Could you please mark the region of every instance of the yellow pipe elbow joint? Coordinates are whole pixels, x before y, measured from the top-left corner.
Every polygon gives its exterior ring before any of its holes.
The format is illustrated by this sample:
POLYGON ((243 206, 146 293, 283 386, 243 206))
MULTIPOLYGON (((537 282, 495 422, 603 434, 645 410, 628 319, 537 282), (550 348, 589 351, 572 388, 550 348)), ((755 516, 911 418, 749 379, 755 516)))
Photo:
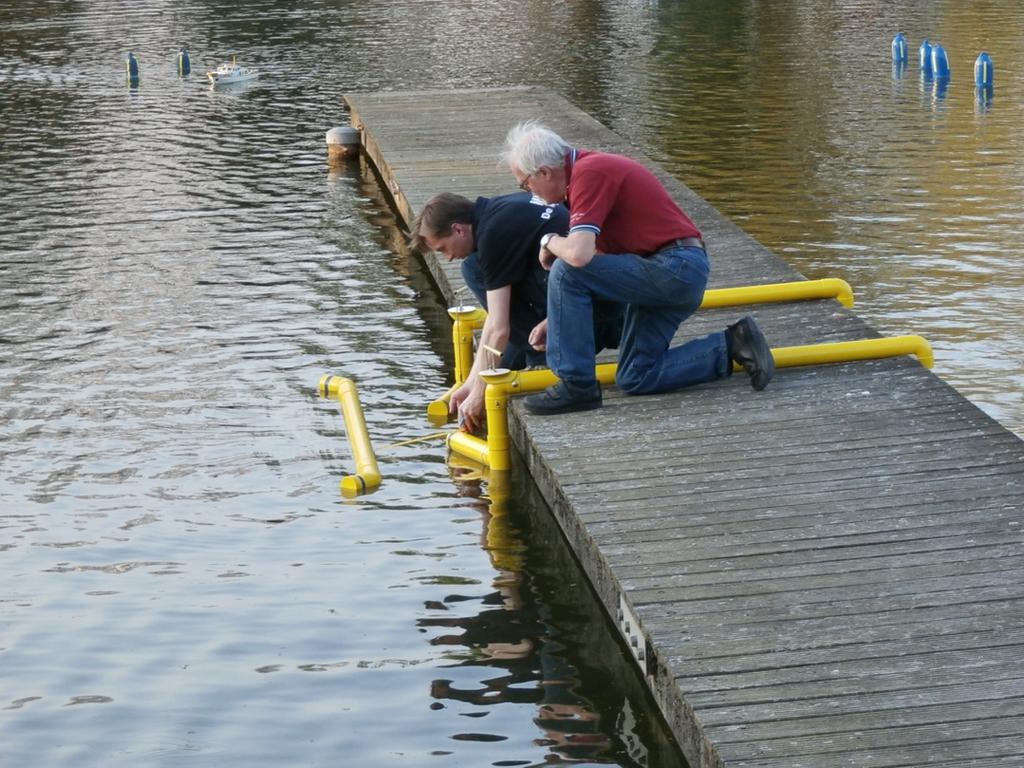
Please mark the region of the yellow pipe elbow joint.
POLYGON ((342 495, 347 498, 351 498, 374 490, 379 487, 382 478, 379 474, 371 472, 366 472, 343 477, 340 483, 342 495))

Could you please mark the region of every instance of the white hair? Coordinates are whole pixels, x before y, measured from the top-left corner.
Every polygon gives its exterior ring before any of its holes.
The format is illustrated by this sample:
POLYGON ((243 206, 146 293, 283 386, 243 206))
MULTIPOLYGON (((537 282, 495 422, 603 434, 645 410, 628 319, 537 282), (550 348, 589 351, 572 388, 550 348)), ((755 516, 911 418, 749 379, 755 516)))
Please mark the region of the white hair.
POLYGON ((566 154, 571 150, 571 145, 547 127, 534 120, 518 123, 508 132, 502 159, 510 168, 514 167, 531 176, 542 166, 560 167, 566 154))

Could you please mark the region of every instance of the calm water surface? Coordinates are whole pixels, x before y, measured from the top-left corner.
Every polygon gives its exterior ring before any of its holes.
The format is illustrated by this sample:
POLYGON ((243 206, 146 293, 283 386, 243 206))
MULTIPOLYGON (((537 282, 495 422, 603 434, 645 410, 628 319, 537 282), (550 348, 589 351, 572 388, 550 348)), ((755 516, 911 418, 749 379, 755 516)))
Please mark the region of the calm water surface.
POLYGON ((635 143, 810 277, 837 275, 854 284, 861 313, 884 333, 922 333, 934 343, 938 373, 1011 428, 1024 432, 1021 289, 1024 75, 1024 12, 1017 3, 840 3, 586 2, 547 4, 378 2, 88 3, 26 1, 0 7, 0 417, 0 756, 4 765, 534 765, 556 763, 668 766, 679 764, 601 616, 527 487, 493 488, 446 466, 438 443, 383 447, 427 432, 423 404, 447 383, 446 328, 419 268, 394 249, 394 223, 365 167, 326 168, 322 132, 344 121, 339 96, 351 90, 544 84, 556 89, 635 143), (324 371, 356 379, 386 479, 379 493, 342 500, 336 484, 352 467, 340 413, 313 390, 324 371), (888 42, 898 30, 946 44, 955 77, 946 92, 890 65, 888 42), (254 84, 211 92, 201 72, 235 54, 264 73, 254 84), (983 47, 996 58, 997 88, 992 104, 976 101, 970 66, 983 47), (128 49, 141 59, 142 83, 128 89, 122 63, 128 49), (179 79, 174 60, 180 44, 190 45, 195 73, 179 79))

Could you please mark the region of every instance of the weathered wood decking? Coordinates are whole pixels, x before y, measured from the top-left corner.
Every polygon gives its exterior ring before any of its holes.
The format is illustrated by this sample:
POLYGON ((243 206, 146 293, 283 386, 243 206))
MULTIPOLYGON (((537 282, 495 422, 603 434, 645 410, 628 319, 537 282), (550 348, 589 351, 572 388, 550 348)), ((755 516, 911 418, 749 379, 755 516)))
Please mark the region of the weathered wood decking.
MULTIPOLYGON (((542 420, 511 407, 513 438, 602 600, 629 639, 638 639, 646 679, 692 766, 746 767, 1024 766, 1024 444, 911 358, 780 370, 766 391, 755 394, 744 376, 667 395, 628 398, 607 387, 603 410, 542 420)), ((560 97, 544 89, 355 94, 345 97, 371 157, 407 221, 433 193, 449 190, 470 196, 514 192, 512 177, 496 163, 506 130, 519 119, 539 118, 579 146, 638 155, 624 141, 560 97)), ((797 279, 799 275, 680 183, 651 165, 705 233, 713 263, 712 288, 797 279)), ((754 314, 774 347, 879 335, 833 300, 756 307, 754 314)), ((744 313, 744 309, 701 313, 682 327, 685 335, 699 335, 744 313)), ((427 258, 448 299, 461 283, 456 267, 427 258)))

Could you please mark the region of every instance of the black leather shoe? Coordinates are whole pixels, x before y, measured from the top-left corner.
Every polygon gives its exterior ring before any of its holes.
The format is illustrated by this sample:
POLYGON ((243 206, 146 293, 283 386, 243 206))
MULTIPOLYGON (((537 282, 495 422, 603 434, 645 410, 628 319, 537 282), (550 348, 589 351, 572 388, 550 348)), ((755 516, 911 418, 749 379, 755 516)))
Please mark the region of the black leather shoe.
POLYGON ((524 405, 530 413, 541 415, 549 415, 597 409, 602 406, 602 392, 599 384, 595 382, 593 386, 582 388, 568 385, 560 381, 541 393, 525 398, 524 405))
POLYGON ((745 316, 734 324, 727 326, 726 333, 729 352, 731 359, 742 366, 749 376, 754 390, 758 391, 763 390, 773 376, 775 368, 774 360, 764 335, 750 316, 745 316))

